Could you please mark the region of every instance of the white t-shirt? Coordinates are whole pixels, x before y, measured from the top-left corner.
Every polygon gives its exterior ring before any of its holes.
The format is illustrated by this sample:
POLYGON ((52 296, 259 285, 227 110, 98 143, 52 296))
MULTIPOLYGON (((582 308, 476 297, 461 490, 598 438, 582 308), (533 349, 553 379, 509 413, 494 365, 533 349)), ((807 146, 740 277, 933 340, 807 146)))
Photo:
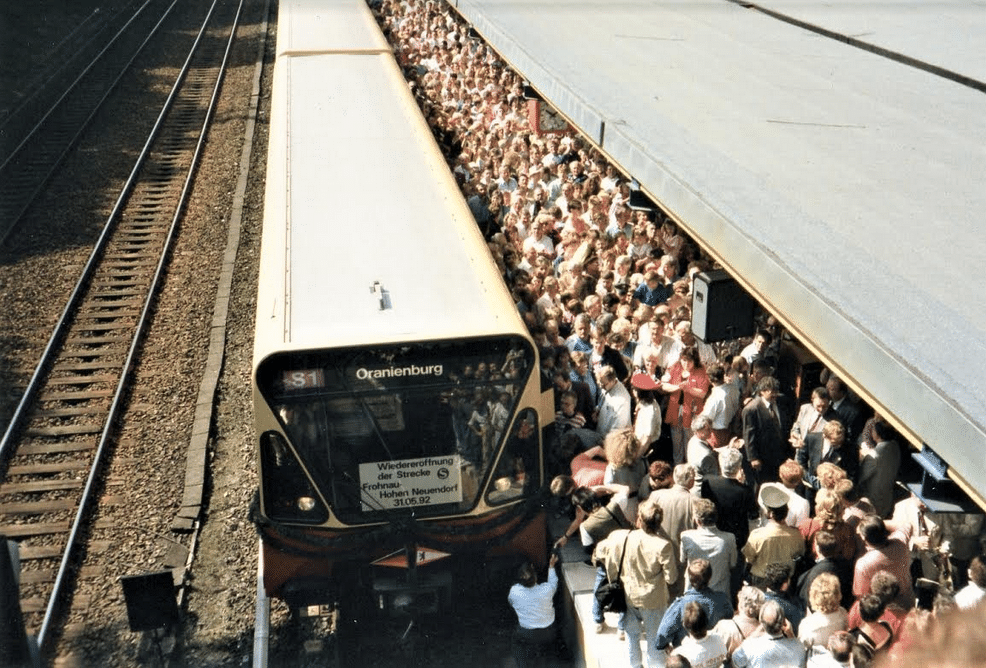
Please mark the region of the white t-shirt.
POLYGON ((693 668, 721 668, 727 659, 728 653, 726 644, 721 637, 713 633, 709 632, 704 638, 697 640, 690 635, 685 637, 679 647, 673 651, 671 655, 680 655, 687 659, 693 668))
POLYGON ((955 594, 955 599, 956 605, 962 610, 974 608, 980 601, 986 599, 986 591, 974 583, 970 582, 955 594))

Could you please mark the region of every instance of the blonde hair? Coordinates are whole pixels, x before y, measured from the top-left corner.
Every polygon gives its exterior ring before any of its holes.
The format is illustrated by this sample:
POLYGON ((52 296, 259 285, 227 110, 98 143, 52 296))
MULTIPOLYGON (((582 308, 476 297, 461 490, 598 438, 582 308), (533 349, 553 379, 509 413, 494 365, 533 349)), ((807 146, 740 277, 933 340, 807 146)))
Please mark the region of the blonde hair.
POLYGON ((831 613, 837 611, 841 604, 841 587, 837 576, 831 573, 821 573, 813 580, 809 590, 809 602, 813 610, 823 613, 831 613))
POLYGON ((795 488, 801 481, 803 474, 803 468, 799 463, 792 459, 788 459, 779 466, 778 475, 783 485, 790 489, 795 488))
POLYGON ((608 462, 615 468, 632 466, 637 459, 640 448, 639 442, 632 429, 627 428, 612 431, 605 436, 604 448, 608 462))
POLYGON ((840 467, 830 462, 821 462, 816 469, 816 475, 820 483, 821 487, 828 489, 834 489, 839 481, 847 478, 846 471, 840 467))
POLYGON ((828 489, 824 488, 817 492, 815 500, 815 517, 823 529, 831 531, 833 527, 841 522, 844 509, 842 498, 838 493, 828 489))

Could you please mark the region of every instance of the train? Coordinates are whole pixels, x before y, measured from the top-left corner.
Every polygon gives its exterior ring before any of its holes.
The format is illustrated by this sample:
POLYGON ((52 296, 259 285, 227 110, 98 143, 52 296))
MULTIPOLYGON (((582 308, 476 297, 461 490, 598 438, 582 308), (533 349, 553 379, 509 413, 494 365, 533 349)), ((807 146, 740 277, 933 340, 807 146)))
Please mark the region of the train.
POLYGON ((344 610, 347 619, 371 610, 433 612, 449 607, 456 580, 528 560, 543 567, 548 551, 544 447, 552 438, 554 411, 552 388, 540 382, 538 351, 388 45, 364 0, 296 0, 280 3, 274 68, 253 361, 254 407, 259 488, 253 516, 260 538, 259 590, 299 611, 321 606, 344 610))

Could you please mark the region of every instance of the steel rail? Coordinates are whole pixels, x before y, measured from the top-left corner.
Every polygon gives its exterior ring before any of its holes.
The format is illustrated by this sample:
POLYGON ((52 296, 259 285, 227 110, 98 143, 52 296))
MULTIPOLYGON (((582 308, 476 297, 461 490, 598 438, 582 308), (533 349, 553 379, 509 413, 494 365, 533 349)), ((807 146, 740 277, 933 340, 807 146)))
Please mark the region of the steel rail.
POLYGON ((16 441, 16 433, 33 402, 43 379, 48 370, 47 363, 52 357, 72 321, 73 316, 107 245, 116 223, 138 179, 140 171, 150 152, 187 72, 191 56, 198 44, 197 39, 166 100, 130 173, 119 194, 90 255, 41 355, 41 359, 30 380, 0 442, 0 470, 6 465, 16 441))
MULTIPOLYGON (((94 67, 101 57, 107 53, 130 26, 139 16, 154 0, 146 0, 143 4, 120 29, 106 45, 79 74, 54 102, 45 114, 40 117, 33 128, 29 132, 0 165, 0 169, 6 168, 10 162, 51 115, 56 109, 94 67)), ((172 3, 165 15, 173 8, 175 3, 172 3)))
MULTIPOLYGON (((172 244, 193 183, 194 177, 221 88, 242 10, 243 0, 239 0, 236 14, 230 31, 225 50, 197 143, 150 287, 113 398, 105 426, 101 435, 78 509, 69 534, 68 543, 59 567, 53 590, 37 639, 40 650, 43 656, 48 640, 49 628, 57 611, 61 590, 65 584, 75 546, 85 522, 89 507, 93 499, 95 486, 110 442, 115 419, 121 408, 134 362, 155 301, 154 297, 160 285, 169 257, 172 244)), ((166 103, 166 109, 162 111, 138 161, 143 162, 160 130, 167 110, 171 107, 191 67, 192 59, 209 29, 209 24, 219 0, 213 0, 212 4, 166 103)), ((113 211, 116 212, 133 186, 135 179, 131 178, 113 211)), ((112 219, 107 225, 102 240, 114 225, 112 219)), ((134 174, 140 169, 135 167, 134 174)))
MULTIPOLYGON (((0 244, 5 242, 21 218, 41 192, 45 184, 68 153, 101 107, 147 44, 153 37, 177 4, 178 0, 173 0, 152 29, 96 101, 87 115, 78 122, 70 138, 45 166, 38 167, 38 171, 46 170, 42 177, 36 180, 33 186, 26 186, 34 189, 23 198, 19 205, 15 202, 9 220, 0 222, 4 226, 0 230, 0 244)), ((157 0, 145 0, 144 4, 127 22, 60 96, 0 165, 0 173, 15 166, 10 163, 20 156, 29 142, 36 139, 44 125, 61 106, 69 95, 76 92, 80 83, 147 7, 157 0)))
MULTIPOLYGON (((29 427, 29 419, 40 427, 26 430, 26 436, 97 433, 100 441, 88 448, 89 471, 84 490, 69 507, 76 509, 73 523, 57 531, 64 541, 58 573, 50 589, 46 583, 37 604, 46 606, 37 639, 42 655, 49 649, 53 621, 60 607, 71 564, 98 487, 116 420, 120 415, 142 339, 151 319, 151 315, 191 189, 220 93, 243 7, 242 2, 213 1, 169 94, 58 321, 31 380, 0 443, 0 468, 15 455, 15 435, 29 427), (89 426, 47 429, 44 416, 50 411, 34 411, 44 401, 59 401, 57 387, 65 377, 52 375, 43 381, 56 388, 53 395, 43 386, 42 377, 64 370, 95 368, 90 362, 73 367, 72 358, 105 358, 100 364, 111 373, 92 382, 114 381, 111 406, 99 408, 97 421, 89 426), (92 348, 84 342, 69 344, 71 328, 78 327, 81 333, 99 331, 99 326, 86 323, 107 318, 124 318, 125 333, 115 344, 127 348, 124 362, 124 350, 102 352, 104 340, 92 348), (103 302, 107 282, 112 285, 119 270, 121 266, 133 273, 125 281, 138 281, 140 297, 132 306, 143 305, 138 312, 103 302), (144 212, 163 196, 170 205, 157 222, 147 223, 144 212), (231 26, 222 52, 223 40, 213 33, 217 7, 224 8, 222 27, 231 26), (134 247, 134 235, 145 238, 144 228, 153 234, 134 247)), ((5 513, 32 512, 20 509, 41 504, 13 504, 5 513)), ((42 523, 38 528, 43 533, 51 533, 42 523)))
MULTIPOLYGON (((71 62, 70 58, 63 59, 59 66, 49 73, 41 72, 19 86, 32 92, 21 99, 9 109, 0 110, 0 135, 7 124, 36 99, 41 95, 47 85, 67 69, 71 62)), ((96 18, 101 12, 101 8, 96 8, 57 44, 51 48, 48 57, 49 59, 53 58, 64 48, 69 48, 70 41, 85 30, 89 28, 89 24, 95 22, 96 18)), ((97 37, 103 26, 107 25, 113 18, 108 16, 102 19, 102 23, 96 23, 96 33, 87 40, 84 46, 88 46, 97 37)), ((124 12, 127 8, 121 8, 117 15, 124 12)))

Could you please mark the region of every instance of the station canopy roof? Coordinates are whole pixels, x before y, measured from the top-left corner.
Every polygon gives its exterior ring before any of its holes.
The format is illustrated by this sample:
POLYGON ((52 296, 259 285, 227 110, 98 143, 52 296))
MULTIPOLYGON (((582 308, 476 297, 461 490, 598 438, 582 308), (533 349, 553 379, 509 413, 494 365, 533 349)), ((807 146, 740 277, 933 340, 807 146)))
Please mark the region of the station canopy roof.
POLYGON ((760 5, 713 0, 639 2, 458 0, 455 8, 538 92, 600 146, 812 350, 915 441, 928 444, 952 466, 952 475, 983 504, 986 476, 986 189, 986 15, 980 2, 921 3, 770 0, 760 5))

